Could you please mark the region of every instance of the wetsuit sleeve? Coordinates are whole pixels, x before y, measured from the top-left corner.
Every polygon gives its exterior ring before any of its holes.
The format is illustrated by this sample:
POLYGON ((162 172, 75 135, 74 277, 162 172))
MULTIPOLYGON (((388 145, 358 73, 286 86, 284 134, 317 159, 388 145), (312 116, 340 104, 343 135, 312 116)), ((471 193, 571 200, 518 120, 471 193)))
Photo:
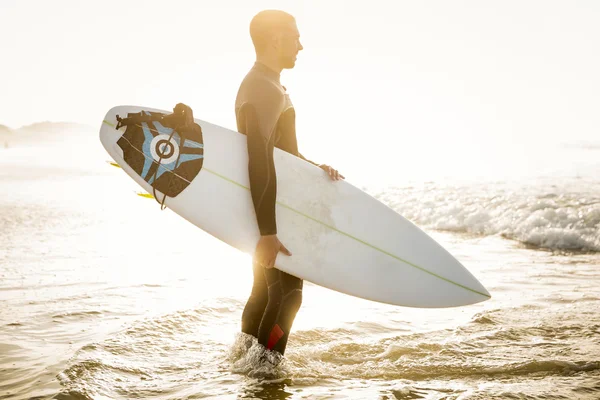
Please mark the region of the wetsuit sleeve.
POLYGON ((247 135, 247 142, 249 162, 248 168, 249 172, 250 189, 259 229, 261 235, 272 235, 277 233, 276 218, 276 198, 277 190, 275 166, 273 156, 275 137, 275 132, 282 105, 277 92, 272 93, 268 90, 263 90, 250 101, 243 103, 237 113, 238 130, 247 135))

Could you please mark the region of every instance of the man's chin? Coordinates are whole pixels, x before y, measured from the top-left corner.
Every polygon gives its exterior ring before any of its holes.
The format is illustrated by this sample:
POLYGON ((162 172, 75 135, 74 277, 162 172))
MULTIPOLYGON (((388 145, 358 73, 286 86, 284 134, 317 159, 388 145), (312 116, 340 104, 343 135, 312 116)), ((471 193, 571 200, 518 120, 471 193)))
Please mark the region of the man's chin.
POLYGON ((296 63, 296 59, 294 58, 295 59, 287 60, 284 65, 284 69, 290 69, 294 68, 296 63))

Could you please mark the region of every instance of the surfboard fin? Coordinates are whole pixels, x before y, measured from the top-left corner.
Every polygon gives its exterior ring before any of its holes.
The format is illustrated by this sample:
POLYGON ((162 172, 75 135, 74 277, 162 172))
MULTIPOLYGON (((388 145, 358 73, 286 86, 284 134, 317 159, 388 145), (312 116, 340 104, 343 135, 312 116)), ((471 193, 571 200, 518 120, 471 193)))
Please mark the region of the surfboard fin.
POLYGON ((138 196, 150 199, 154 199, 154 196, 148 193, 136 192, 136 193, 138 196))

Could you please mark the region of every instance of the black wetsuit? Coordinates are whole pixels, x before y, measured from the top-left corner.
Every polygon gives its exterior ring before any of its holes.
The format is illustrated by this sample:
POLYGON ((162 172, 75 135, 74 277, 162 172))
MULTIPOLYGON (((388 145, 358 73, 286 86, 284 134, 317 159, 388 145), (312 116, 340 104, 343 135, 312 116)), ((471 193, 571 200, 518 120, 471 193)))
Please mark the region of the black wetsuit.
MULTIPOLYGON (((251 194, 261 235, 271 235, 277 233, 275 210, 277 188, 273 152, 276 147, 306 160, 298 151, 295 128, 295 112, 285 88, 280 84, 279 74, 262 64, 257 62, 245 77, 238 91, 235 108, 238 131, 247 135, 249 162, 249 175, 251 194)), ((284 353, 291 327, 302 300, 303 280, 275 268, 269 269, 255 264, 253 268, 254 281, 251 294, 242 316, 242 331, 258 338, 259 343, 269 349, 284 353)))

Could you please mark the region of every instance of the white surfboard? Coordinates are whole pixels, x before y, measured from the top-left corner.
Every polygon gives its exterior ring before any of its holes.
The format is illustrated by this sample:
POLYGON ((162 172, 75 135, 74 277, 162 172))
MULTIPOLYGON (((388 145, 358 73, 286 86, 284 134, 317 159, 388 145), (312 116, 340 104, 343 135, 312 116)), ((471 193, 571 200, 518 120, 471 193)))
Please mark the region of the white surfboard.
MULTIPOLYGON (((279 238, 293 254, 291 258, 280 253, 276 261, 276 268, 321 286, 361 298, 400 306, 433 308, 468 305, 490 299, 490 294, 477 279, 447 251, 420 229, 383 203, 345 181, 332 181, 323 170, 276 147, 274 155, 277 177, 277 195, 276 216, 279 238)), ((249 187, 246 135, 196 119, 202 130, 202 140, 182 142, 194 148, 188 159, 202 160, 202 167, 192 179, 179 177, 186 187, 173 197, 166 196, 165 205, 184 218, 213 236, 246 253, 252 254, 260 235, 258 229, 249 187)), ((111 109, 106 115, 100 131, 100 139, 105 149, 130 177, 149 193, 154 193, 162 201, 163 193, 153 188, 148 181, 157 182, 156 177, 148 179, 151 164, 168 176, 174 175, 182 157, 175 161, 175 155, 186 153, 178 134, 167 128, 161 129, 146 126, 143 130, 146 137, 136 141, 123 136, 127 128, 116 129, 116 116, 127 117, 128 113, 137 113, 141 111, 171 113, 166 111, 134 106, 119 106, 111 109), (128 154, 145 163, 145 170, 139 173, 141 167, 129 165, 124 158, 123 146, 128 146, 128 154)))

